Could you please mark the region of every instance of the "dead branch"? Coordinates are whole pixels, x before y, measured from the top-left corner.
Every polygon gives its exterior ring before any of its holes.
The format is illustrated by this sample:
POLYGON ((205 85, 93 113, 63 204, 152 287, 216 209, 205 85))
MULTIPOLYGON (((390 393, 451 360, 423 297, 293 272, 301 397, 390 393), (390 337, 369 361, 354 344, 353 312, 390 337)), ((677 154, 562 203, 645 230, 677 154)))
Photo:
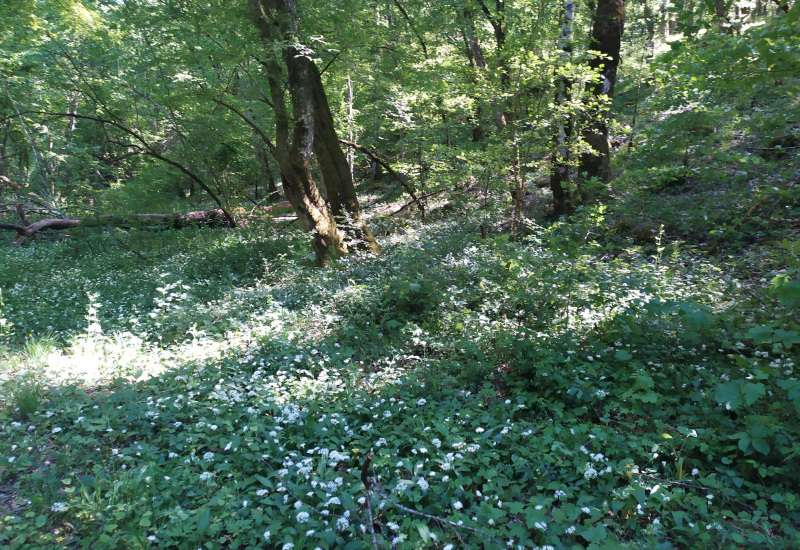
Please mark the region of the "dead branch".
POLYGON ((388 163, 382 159, 373 151, 361 145, 342 139, 338 140, 342 144, 364 153, 381 166, 396 180, 400 183, 408 195, 413 199, 411 204, 416 204, 421 213, 423 220, 425 219, 425 208, 424 204, 404 178, 394 171, 388 163))
POLYGON ((27 226, 31 225, 31 223, 24 211, 20 203, 15 200, 14 203, 14 208, 19 217, 23 223, 27 226))
POLYGON ((122 228, 129 228, 140 224, 160 225, 167 228, 180 229, 187 227, 232 227, 224 212, 220 209, 190 212, 183 214, 135 214, 123 216, 113 215, 105 215, 86 219, 70 218, 54 218, 46 219, 24 225, 0 223, 0 230, 8 230, 15 231, 18 236, 11 246, 16 247, 21 245, 27 240, 41 231, 70 229, 78 227, 93 227, 110 226, 122 228))

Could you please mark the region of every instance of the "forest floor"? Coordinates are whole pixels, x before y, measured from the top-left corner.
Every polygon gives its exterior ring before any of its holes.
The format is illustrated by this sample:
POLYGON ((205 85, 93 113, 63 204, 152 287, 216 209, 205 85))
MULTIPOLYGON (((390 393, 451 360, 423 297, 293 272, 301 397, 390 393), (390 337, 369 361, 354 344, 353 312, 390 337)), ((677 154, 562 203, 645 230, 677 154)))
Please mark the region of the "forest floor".
POLYGON ((0 544, 10 548, 439 548, 796 547, 800 544, 797 461, 800 384, 796 375, 799 287, 790 230, 770 247, 740 244, 735 254, 708 256, 660 231, 636 245, 637 234, 607 237, 624 212, 618 213, 592 208, 566 224, 530 225, 518 244, 502 233, 483 240, 475 229, 485 213, 455 220, 442 213, 425 224, 388 218, 372 222, 384 235, 382 256, 353 256, 322 270, 312 268, 306 238, 271 220, 241 230, 130 231, 123 236, 103 234, 1 251, 6 345, 1 377, 5 405, 0 413, 0 544))

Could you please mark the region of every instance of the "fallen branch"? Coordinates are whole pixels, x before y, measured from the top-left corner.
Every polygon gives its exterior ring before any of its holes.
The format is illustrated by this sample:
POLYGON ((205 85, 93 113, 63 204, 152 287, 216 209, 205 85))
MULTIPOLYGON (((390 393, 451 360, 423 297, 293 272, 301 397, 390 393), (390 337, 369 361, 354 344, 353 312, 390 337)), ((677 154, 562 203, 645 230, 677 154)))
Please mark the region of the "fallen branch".
MULTIPOLYGON (((437 516, 418 511, 403 505, 395 501, 385 493, 379 483, 375 482, 369 475, 369 467, 374 454, 370 452, 363 465, 361 471, 361 480, 365 487, 367 495, 368 512, 370 517, 370 521, 372 521, 372 512, 370 502, 371 491, 374 491, 378 496, 391 505, 400 510, 409 514, 447 525, 455 529, 461 529, 476 533, 493 542, 498 545, 498 548, 504 548, 503 543, 486 531, 479 528, 466 525, 461 522, 456 522, 437 516)), ((377 540, 375 536, 374 529, 371 524, 373 540, 373 546, 377 548, 377 540)))
POLYGON ((14 205, 15 210, 18 215, 23 223, 27 226, 32 224, 31 223, 23 209, 21 204, 15 200, 14 205))
MULTIPOLYGON (((429 197, 441 194, 448 190, 440 190, 428 193, 419 198, 419 200, 425 199, 429 197)), ((401 207, 390 215, 396 215, 398 214, 413 204, 414 204, 414 201, 410 201, 401 207)), ((424 218, 424 211, 423 213, 423 220, 424 218)))
POLYGON ((367 456, 362 467, 361 474, 361 480, 365 487, 367 511, 368 512, 369 530, 370 530, 373 547, 376 550, 380 549, 374 527, 374 521, 371 501, 372 497, 371 482, 369 476, 369 466, 375 454, 371 451, 367 456))
POLYGON ((388 163, 382 159, 373 151, 361 145, 339 138, 339 142, 349 147, 364 153, 381 166, 396 180, 400 183, 408 195, 413 199, 410 204, 416 204, 421 213, 423 220, 425 219, 425 206, 421 199, 416 194, 411 186, 406 182, 404 178, 394 171, 388 163))
POLYGON ((424 513, 405 506, 395 501, 386 494, 377 484, 375 488, 377 494, 387 502, 396 508, 407 513, 443 524, 445 524, 455 529, 461 529, 476 533, 497 544, 499 548, 504 548, 503 543, 486 531, 476 527, 472 527, 461 523, 454 522, 445 518, 424 513))
POLYGON ((111 226, 124 228, 128 228, 142 223, 155 225, 160 224, 166 227, 177 229, 191 226, 200 227, 231 227, 228 218, 221 209, 204 211, 198 211, 181 214, 136 214, 124 216, 107 215, 84 219, 70 218, 54 218, 41 220, 27 225, 19 225, 4 223, 0 223, 0 230, 8 230, 15 231, 18 235, 16 240, 12 243, 12 247, 19 246, 42 230, 60 230, 81 227, 111 226))
POLYGON ((50 116, 83 119, 114 127, 132 138, 138 145, 132 143, 130 146, 137 148, 141 154, 154 158, 179 170, 204 190, 215 203, 230 227, 236 227, 236 220, 225 208, 221 199, 200 176, 183 164, 164 155, 155 145, 148 141, 144 135, 132 127, 127 126, 116 120, 94 116, 44 111, 33 111, 29 113, 50 116))

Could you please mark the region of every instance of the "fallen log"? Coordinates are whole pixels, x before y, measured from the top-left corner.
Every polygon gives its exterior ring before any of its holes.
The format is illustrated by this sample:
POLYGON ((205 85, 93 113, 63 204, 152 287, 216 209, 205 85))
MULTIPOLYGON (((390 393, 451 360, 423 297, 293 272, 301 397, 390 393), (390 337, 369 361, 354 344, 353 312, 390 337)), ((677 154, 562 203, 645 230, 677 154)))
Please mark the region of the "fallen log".
POLYGON ((11 246, 16 247, 43 230, 57 230, 70 229, 78 227, 91 227, 110 226, 124 228, 129 228, 139 225, 161 226, 165 228, 180 229, 187 227, 232 227, 225 213, 220 209, 197 211, 185 213, 155 214, 106 215, 83 219, 71 218, 56 218, 40 220, 26 225, 19 225, 4 223, 0 223, 0 230, 8 230, 15 231, 18 236, 11 246))

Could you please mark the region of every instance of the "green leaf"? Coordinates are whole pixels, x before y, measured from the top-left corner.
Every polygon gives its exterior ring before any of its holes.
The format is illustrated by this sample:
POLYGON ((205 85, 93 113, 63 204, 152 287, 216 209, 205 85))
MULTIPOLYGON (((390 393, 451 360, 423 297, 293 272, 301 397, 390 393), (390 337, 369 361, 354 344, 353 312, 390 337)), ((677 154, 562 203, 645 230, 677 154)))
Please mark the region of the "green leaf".
POLYGON ((625 361, 632 359, 632 355, 629 351, 625 350, 617 350, 615 354, 615 358, 618 360, 625 361))
POLYGON ((774 332, 774 341, 781 342, 785 348, 789 349, 795 344, 800 343, 800 335, 795 331, 788 331, 781 329, 776 329, 774 332))
POLYGON ((762 454, 767 455, 770 450, 770 446, 765 440, 761 439, 752 439, 751 442, 752 447, 757 451, 762 454))
POLYGON ((641 401, 647 403, 656 403, 660 396, 658 393, 652 392, 645 392, 647 393, 640 394, 636 397, 641 401))
POLYGON ((273 486, 273 482, 268 478, 263 476, 257 475, 252 476, 257 480, 264 486, 270 488, 274 487, 273 486))
POLYGON ((596 525, 581 532, 580 534, 586 541, 590 543, 599 542, 606 538, 607 534, 605 526, 601 523, 596 525))
POLYGON ((786 307, 792 308, 800 302, 800 281, 792 280, 785 275, 781 275, 773 279, 770 291, 774 293, 778 299, 780 303, 786 307))
POLYGON ((426 524, 422 523, 416 523, 416 527, 424 543, 427 544, 429 543, 431 534, 430 529, 426 524))
POLYGON ((199 536, 203 536, 208 529, 210 523, 210 509, 208 506, 204 506, 198 516, 197 532, 199 536))
POLYGON ((745 336, 756 344, 771 343, 773 340, 773 329, 768 326, 754 326, 748 330, 745 336))
POLYGON ((732 410, 736 410, 741 403, 740 390, 739 383, 735 382, 727 382, 717 386, 714 392, 714 398, 717 403, 728 406, 732 410))
POLYGON ((749 449, 751 442, 750 438, 746 435, 742 435, 738 442, 738 446, 741 451, 747 453, 749 449))
POLYGON ((40 528, 44 526, 47 520, 47 517, 43 515, 38 515, 35 520, 35 527, 40 528))
POLYGON ((711 325, 711 316, 706 311, 698 310, 681 316, 681 321, 686 329, 693 331, 702 331, 711 325))
POLYGON ((746 383, 743 387, 743 391, 745 399, 746 405, 751 405, 760 398, 766 394, 766 389, 763 383, 746 383))

